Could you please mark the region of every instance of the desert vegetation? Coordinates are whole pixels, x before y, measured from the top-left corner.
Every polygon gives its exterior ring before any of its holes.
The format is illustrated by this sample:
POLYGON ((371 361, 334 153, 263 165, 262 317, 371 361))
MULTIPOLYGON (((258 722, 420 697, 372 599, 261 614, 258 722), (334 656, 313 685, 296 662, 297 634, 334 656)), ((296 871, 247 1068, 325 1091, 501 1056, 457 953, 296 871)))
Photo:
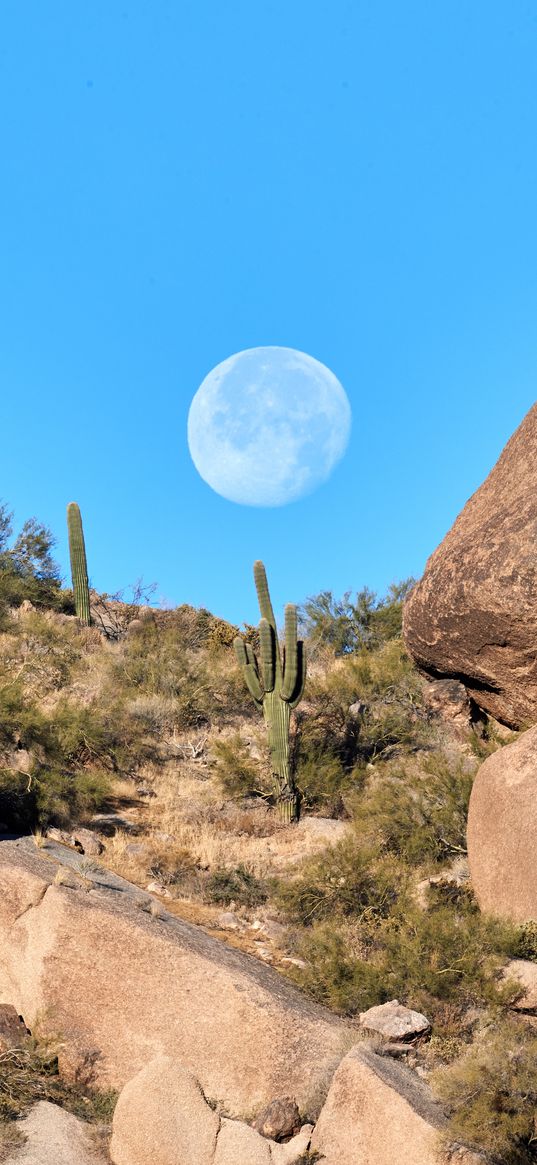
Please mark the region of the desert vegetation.
MULTIPOLYGON (((408 1050, 407 1060, 434 1088, 451 1114, 450 1137, 481 1147, 493 1162, 520 1163, 535 1160, 534 1115, 537 1086, 534 1030, 528 1018, 510 1010, 520 990, 500 975, 508 956, 537 960, 537 942, 531 926, 515 927, 481 915, 473 899, 465 864, 466 812, 474 774, 483 756, 501 745, 491 720, 455 731, 429 703, 426 684, 411 663, 401 640, 401 605, 409 583, 397 584, 381 600, 367 590, 335 600, 328 591, 305 601, 298 614, 309 657, 309 676, 303 697, 288 725, 287 758, 301 823, 286 824, 277 813, 278 792, 263 723, 232 649, 240 630, 204 611, 184 606, 167 612, 99 599, 111 631, 74 616, 73 594, 64 588, 52 559, 52 535, 32 518, 13 542, 8 511, 3 508, 0 529, 0 818, 4 829, 36 832, 93 825, 95 814, 116 815, 100 861, 166 899, 167 908, 217 931, 224 939, 272 963, 321 1003, 348 1018, 392 998, 424 1012, 432 1023, 433 1038, 408 1050), (305 827, 310 820, 319 822, 318 833, 305 827)), ((271 666, 262 628, 242 628, 244 662, 257 657, 267 676, 271 666)), ((294 618, 288 621, 288 652, 296 641, 294 618)), ((292 704, 299 687, 296 677, 286 690, 292 704)), ((277 627, 269 623, 271 650, 277 627)))

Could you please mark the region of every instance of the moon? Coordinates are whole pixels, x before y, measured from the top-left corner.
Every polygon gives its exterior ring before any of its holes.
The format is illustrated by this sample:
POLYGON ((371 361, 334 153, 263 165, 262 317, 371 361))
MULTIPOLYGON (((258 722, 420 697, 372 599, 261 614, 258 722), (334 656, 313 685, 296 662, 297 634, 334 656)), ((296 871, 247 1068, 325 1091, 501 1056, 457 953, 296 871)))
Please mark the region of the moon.
POLYGON ((344 389, 334 374, 322 363, 306 353, 290 348, 273 346, 253 348, 236 353, 217 365, 205 378, 193 398, 188 417, 188 445, 193 462, 202 479, 217 493, 228 500, 242 505, 272 507, 282 506, 306 496, 327 480, 346 450, 351 428, 351 407, 344 389))

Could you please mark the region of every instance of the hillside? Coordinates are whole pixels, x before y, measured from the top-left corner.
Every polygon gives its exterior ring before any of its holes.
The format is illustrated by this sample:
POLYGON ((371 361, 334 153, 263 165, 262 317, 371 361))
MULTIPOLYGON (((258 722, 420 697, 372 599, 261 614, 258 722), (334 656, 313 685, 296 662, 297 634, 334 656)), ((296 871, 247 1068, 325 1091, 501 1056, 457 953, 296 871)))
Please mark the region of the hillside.
MULTIPOLYGON (((92 625, 84 628, 69 610, 69 595, 63 591, 52 607, 38 589, 33 600, 4 601, 0 639, 0 819, 5 833, 33 833, 38 848, 50 839, 81 855, 77 868, 84 878, 105 867, 143 889, 148 912, 163 908, 278 970, 314 999, 358 1027, 360 1012, 393 999, 426 1016, 432 1030, 393 1051, 438 1093, 451 1113, 451 1138, 483 1147, 495 1161, 533 1161, 533 1111, 537 1097, 537 1077, 533 1069, 536 1043, 530 1021, 509 1006, 522 994, 516 984, 499 976, 508 956, 537 957, 534 932, 482 916, 474 903, 465 857, 466 812, 473 776, 482 759, 515 736, 471 707, 460 684, 422 679, 406 653, 400 635, 401 596, 396 589, 381 603, 364 591, 361 602, 336 604, 326 594, 304 605, 310 669, 304 698, 295 715, 291 743, 301 808, 299 824, 283 825, 275 810, 264 723, 249 694, 231 648, 237 629, 203 611, 185 607, 166 612, 92 595, 92 625), (480 1065, 482 1084, 475 1088, 475 1073, 480 1065)), ((246 627, 246 635, 255 645, 257 630, 246 627)))

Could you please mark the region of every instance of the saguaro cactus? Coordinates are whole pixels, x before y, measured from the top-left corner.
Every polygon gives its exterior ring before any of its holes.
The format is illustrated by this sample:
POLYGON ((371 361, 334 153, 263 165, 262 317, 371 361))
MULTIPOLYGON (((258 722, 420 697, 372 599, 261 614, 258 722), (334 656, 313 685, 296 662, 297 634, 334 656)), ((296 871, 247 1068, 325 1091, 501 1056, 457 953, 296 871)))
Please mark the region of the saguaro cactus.
POLYGON ((89 625, 91 620, 90 613, 90 600, 86 556, 81 514, 77 503, 71 502, 67 508, 67 517, 71 571, 76 613, 82 623, 89 625))
POLYGON ((254 577, 261 614, 259 629, 260 652, 258 660, 251 645, 238 637, 234 641, 235 652, 244 674, 247 685, 256 705, 263 713, 267 729, 273 776, 277 790, 277 800, 280 817, 287 823, 298 817, 298 800, 290 762, 289 732, 291 711, 297 706, 303 694, 306 672, 306 659, 303 641, 297 640, 297 608, 290 603, 285 609, 285 633, 283 650, 280 646, 264 565, 258 560, 254 565, 254 577))

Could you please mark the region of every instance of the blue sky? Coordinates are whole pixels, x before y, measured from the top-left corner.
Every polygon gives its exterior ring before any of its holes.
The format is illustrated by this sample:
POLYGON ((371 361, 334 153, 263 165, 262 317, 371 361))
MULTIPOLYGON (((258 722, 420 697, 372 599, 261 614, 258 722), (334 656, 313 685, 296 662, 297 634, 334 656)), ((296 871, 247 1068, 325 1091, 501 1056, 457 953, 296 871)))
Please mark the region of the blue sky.
POLYGON ((0 36, 1 163, 0 366, 2 437, 0 493, 21 520, 34 513, 58 535, 57 555, 66 574, 65 505, 75 499, 82 507, 92 584, 111 593, 143 576, 167 602, 203 605, 236 622, 257 620, 250 565, 263 557, 277 608, 323 589, 384 588, 395 579, 417 574, 534 400, 537 375, 537 7, 530 1, 452 0, 448 3, 296 0, 95 0, 89 5, 66 0, 4 0, 0 36), (186 420, 191 399, 209 369, 233 353, 259 344, 298 347, 329 366, 345 387, 353 408, 353 431, 346 457, 327 484, 302 501, 277 509, 241 507, 215 495, 197 474, 187 452, 186 420))

